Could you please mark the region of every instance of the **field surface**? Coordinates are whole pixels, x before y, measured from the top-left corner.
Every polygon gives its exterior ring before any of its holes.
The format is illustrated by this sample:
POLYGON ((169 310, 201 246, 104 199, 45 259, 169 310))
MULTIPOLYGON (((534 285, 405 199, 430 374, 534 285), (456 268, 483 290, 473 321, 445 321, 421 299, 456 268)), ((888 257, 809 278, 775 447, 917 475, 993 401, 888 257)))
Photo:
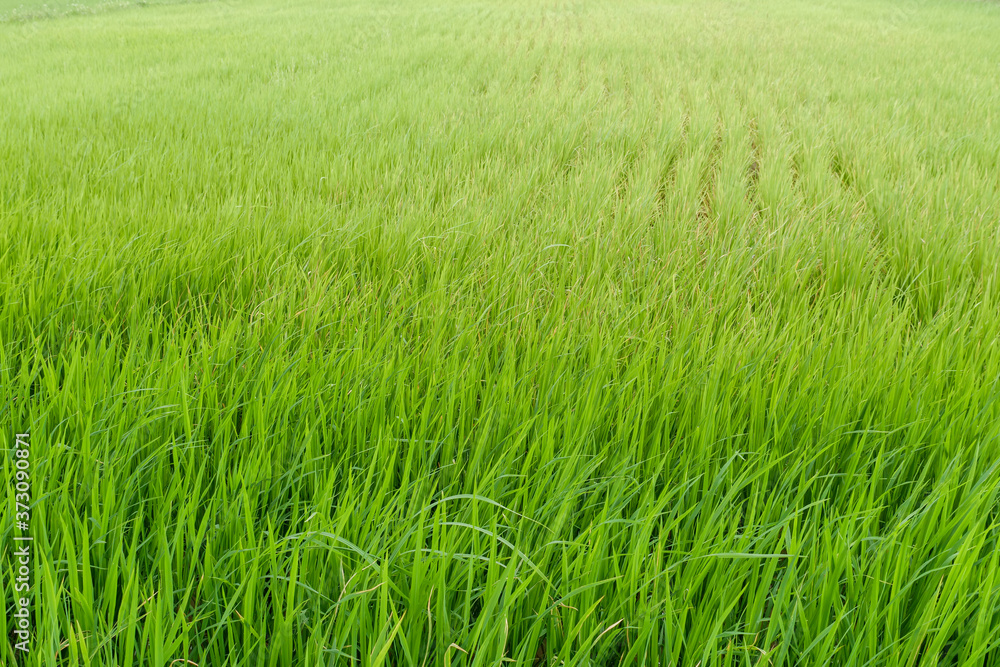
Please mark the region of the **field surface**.
POLYGON ((960 0, 696 0, 284 1, 30 5, 0 0, 0 419, 2 460, 0 663, 40 665, 666 666, 1000 666, 1000 4, 960 0), (31 651, 16 651, 16 536, 31 536, 31 651), (29 474, 19 478, 16 433, 30 433, 29 474), (15 481, 28 476, 30 520, 21 525, 15 481))

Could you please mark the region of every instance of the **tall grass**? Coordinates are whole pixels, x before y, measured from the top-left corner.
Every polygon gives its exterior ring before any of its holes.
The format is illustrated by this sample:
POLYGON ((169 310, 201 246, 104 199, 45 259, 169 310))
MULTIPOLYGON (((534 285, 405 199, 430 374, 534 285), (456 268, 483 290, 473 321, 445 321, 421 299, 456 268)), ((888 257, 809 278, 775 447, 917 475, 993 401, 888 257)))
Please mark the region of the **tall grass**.
MULTIPOLYGON (((938 0, 811 2, 668 1, 340 2, 257 0, 149 8, 0 26, 0 419, 5 437, 32 432, 35 646, 27 661, 0 643, 5 664, 72 665, 1000 665, 999 393, 1000 11, 996 4, 938 0)), ((10 637, 13 560, 3 556, 3 636, 10 637)), ((14 534, 12 493, 0 524, 5 550, 14 534)))
POLYGON ((118 10, 140 8, 150 6, 160 6, 168 4, 195 2, 208 2, 217 0, 90 0, 81 2, 62 0, 48 0, 42 3, 32 2, 25 3, 21 0, 0 0, 0 23, 25 23, 49 19, 96 14, 118 10))

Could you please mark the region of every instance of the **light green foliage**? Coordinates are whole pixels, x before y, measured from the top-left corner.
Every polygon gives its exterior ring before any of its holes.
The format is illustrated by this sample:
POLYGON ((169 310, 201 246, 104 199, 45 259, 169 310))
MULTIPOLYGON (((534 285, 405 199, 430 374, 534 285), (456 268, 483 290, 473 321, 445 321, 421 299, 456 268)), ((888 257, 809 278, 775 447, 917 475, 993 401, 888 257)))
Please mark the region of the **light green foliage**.
MULTIPOLYGON (((256 0, 146 7, 0 24, 0 423, 6 444, 19 431, 32 431, 37 636, 30 665, 702 665, 1000 665, 1000 401, 1000 87, 1000 7, 996 3, 930 0, 816 2, 543 0, 346 2, 256 0)), ((9 637, 12 563, 4 556, 2 637, 9 637)), ((0 538, 11 544, 14 499, 4 499, 0 538)), ((0 644, 0 662, 14 664, 11 645, 0 644)))

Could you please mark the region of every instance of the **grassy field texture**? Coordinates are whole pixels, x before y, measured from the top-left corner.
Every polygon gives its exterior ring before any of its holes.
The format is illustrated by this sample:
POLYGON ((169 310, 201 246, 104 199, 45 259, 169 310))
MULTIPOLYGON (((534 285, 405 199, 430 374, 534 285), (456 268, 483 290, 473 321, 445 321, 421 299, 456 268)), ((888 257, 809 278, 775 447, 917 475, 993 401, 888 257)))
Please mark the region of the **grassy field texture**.
POLYGON ((24 23, 40 20, 102 13, 116 10, 158 6, 184 3, 222 1, 220 0, 59 0, 48 0, 42 4, 34 0, 0 0, 0 23, 24 23))
POLYGON ((1000 4, 957 0, 624 2, 571 0, 340 2, 253 0, 141 7, 0 24, 0 424, 3 436, 3 638, 13 636, 14 432, 31 432, 34 645, 27 659, 0 643, 2 664, 268 666, 1000 665, 1000 4))

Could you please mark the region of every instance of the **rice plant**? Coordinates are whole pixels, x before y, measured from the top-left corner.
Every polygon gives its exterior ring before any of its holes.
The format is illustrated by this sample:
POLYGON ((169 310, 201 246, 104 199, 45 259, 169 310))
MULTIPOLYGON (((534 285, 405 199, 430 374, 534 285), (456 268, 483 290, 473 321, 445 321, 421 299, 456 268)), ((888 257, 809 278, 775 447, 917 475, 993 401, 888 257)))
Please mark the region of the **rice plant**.
POLYGON ((382 666, 1000 666, 1000 5, 970 0, 479 0, 261 0, 103 5, 71 11, 0 3, 0 264, 0 418, 3 470, 1 663, 13 665, 382 666), (16 537, 31 534, 31 650, 17 649, 16 537), (30 532, 17 528, 17 433, 31 433, 30 532))

